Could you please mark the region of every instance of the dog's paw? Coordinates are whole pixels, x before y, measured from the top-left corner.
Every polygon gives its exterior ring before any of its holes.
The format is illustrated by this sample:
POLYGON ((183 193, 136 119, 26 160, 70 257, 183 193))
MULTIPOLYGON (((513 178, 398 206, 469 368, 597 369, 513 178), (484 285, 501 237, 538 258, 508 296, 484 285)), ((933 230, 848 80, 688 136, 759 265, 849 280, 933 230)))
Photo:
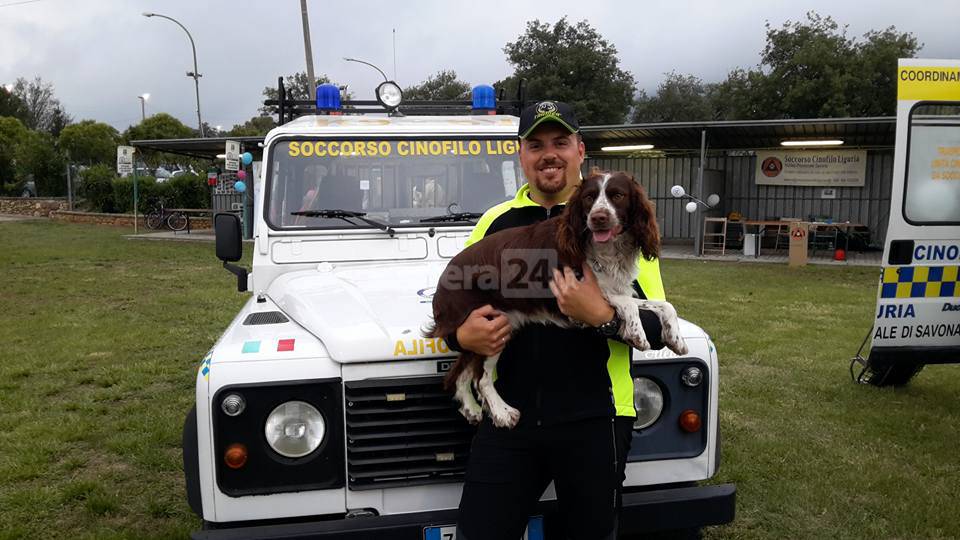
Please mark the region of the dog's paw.
POLYGON ((650 345, 648 340, 644 337, 636 337, 632 338, 624 338, 627 343, 632 347, 638 350, 644 351, 650 349, 650 345))
POLYGON ((490 414, 493 424, 497 427, 515 428, 520 418, 520 412, 516 409, 504 403, 500 406, 491 407, 490 414))
POLYGON ((667 323, 663 324, 662 340, 667 347, 675 353, 680 356, 686 355, 688 352, 688 347, 685 341, 679 333, 678 326, 675 322, 673 324, 667 323))
POLYGON ((476 425, 480 423, 482 419, 482 408, 478 406, 471 407, 466 405, 462 405, 459 410, 460 414, 472 425, 476 425))
POLYGON ((646 350, 650 349, 650 345, 640 321, 638 317, 630 317, 625 319, 622 331, 622 336, 623 340, 634 348, 641 350, 646 350))

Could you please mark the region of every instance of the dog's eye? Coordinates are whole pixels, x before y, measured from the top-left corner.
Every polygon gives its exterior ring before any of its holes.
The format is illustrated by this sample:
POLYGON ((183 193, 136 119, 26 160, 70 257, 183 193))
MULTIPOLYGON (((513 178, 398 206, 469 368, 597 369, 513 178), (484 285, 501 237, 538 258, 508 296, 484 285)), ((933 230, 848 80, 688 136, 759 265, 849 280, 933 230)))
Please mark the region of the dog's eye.
POLYGON ((592 195, 585 195, 584 198, 585 201, 589 203, 594 201, 595 197, 592 195))
POLYGON ((619 201, 623 199, 624 195, 623 193, 616 193, 611 196, 613 201, 619 201))

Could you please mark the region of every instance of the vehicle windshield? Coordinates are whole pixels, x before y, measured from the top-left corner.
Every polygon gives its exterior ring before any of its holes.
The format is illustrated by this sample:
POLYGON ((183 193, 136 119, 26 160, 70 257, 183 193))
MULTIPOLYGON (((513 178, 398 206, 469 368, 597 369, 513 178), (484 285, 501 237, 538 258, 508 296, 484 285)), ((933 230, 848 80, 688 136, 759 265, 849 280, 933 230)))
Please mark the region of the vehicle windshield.
POLYGON ((911 110, 908 155, 908 164, 904 197, 904 215, 909 222, 923 225, 960 223, 960 104, 919 104, 911 110))
POLYGON ((339 210, 365 213, 366 217, 394 227, 461 225, 471 217, 468 213, 481 213, 496 204, 514 196, 524 181, 517 156, 518 140, 509 138, 431 138, 423 139, 309 139, 281 140, 273 145, 269 164, 266 203, 268 223, 275 229, 339 229, 371 226, 361 222, 351 224, 330 215, 303 215, 304 211, 339 210), (462 213, 457 219, 420 222, 425 219, 462 213))

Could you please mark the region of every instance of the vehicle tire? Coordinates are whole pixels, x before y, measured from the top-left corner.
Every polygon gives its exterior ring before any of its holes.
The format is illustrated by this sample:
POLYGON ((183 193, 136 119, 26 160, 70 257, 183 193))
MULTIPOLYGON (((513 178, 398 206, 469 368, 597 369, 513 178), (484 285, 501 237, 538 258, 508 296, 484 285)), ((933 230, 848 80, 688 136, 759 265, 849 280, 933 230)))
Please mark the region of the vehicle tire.
POLYGON ((174 231, 180 231, 184 230, 187 226, 187 217, 184 213, 176 212, 170 215, 167 220, 167 224, 170 229, 174 231))
POLYGON ((901 386, 905 385, 918 373, 923 369, 924 364, 913 362, 898 362, 878 369, 874 367, 871 368, 871 374, 868 381, 871 385, 883 387, 884 386, 901 386))
POLYGON ((654 532, 637 535, 620 535, 618 540, 701 540, 702 536, 700 528, 694 527, 695 528, 680 529, 654 532))
POLYGON ((147 215, 145 221, 147 228, 156 230, 163 226, 163 216, 158 212, 154 212, 147 215))
POLYGON ((202 502, 199 477, 199 458, 197 428, 197 416, 195 405, 189 412, 185 419, 182 437, 182 453, 187 501, 190 508, 199 518, 203 518, 202 502))

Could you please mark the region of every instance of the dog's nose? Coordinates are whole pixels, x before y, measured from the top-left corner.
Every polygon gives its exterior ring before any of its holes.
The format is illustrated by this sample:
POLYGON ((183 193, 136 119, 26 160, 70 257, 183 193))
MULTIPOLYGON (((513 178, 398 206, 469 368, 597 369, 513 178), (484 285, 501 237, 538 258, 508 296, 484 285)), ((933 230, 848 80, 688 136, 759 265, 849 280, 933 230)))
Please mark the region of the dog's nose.
POLYGON ((609 215, 605 212, 596 212, 591 214, 589 218, 591 225, 598 227, 606 227, 609 222, 609 215))

